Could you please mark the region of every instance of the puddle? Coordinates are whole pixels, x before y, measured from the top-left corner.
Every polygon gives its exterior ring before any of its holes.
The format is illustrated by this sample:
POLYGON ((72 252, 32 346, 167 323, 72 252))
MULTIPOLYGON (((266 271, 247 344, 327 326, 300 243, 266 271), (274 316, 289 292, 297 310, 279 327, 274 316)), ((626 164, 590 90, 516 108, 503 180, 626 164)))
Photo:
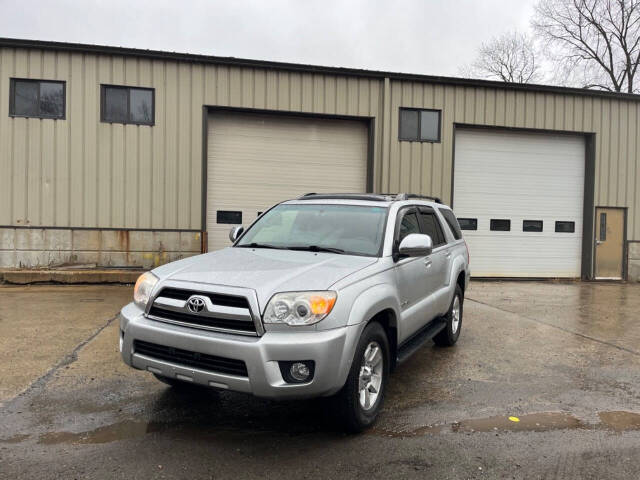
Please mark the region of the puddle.
POLYGON ((610 411, 608 412, 599 412, 599 416, 602 424, 611 429, 618 432, 632 430, 640 430, 640 414, 636 413, 621 411, 610 411))
POLYGON ((38 443, 49 445, 64 443, 83 444, 96 444, 109 443, 114 441, 133 438, 140 437, 152 432, 162 431, 168 427, 169 424, 140 422, 128 420, 86 431, 77 433, 67 432, 53 432, 42 434, 39 438, 38 443))
POLYGON ((518 417, 519 421, 511 421, 508 416, 497 416, 478 419, 472 419, 459 422, 453 424, 451 429, 455 432, 482 432, 505 431, 534 431, 539 432, 553 430, 584 428, 585 426, 581 421, 572 415, 566 413, 550 412, 545 413, 539 413, 529 414, 518 417))
MULTIPOLYGON (((571 414, 558 412, 548 412, 527 414, 518 417, 498 416, 464 420, 450 424, 436 424, 422 426, 412 430, 397 430, 378 428, 371 429, 367 434, 391 437, 410 437, 436 435, 445 433, 508 432, 542 432, 572 429, 587 429, 592 430, 601 428, 618 432, 633 430, 640 430, 640 413, 618 411, 598 412, 601 422, 597 424, 587 424, 571 414)), ((65 443, 76 444, 102 444, 127 439, 142 437, 149 433, 166 431, 177 426, 175 423, 145 422, 127 420, 78 433, 68 432, 49 432, 39 436, 38 443, 48 445, 65 443)), ((20 443, 30 435, 17 435, 0 441, 4 443, 20 443)))

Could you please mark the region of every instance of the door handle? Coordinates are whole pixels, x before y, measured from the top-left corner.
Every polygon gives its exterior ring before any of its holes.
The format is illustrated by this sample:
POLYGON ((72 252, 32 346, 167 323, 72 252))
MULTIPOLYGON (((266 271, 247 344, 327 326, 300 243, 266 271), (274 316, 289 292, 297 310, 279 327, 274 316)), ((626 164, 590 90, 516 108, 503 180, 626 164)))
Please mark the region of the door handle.
POLYGON ((432 261, 430 260, 426 260, 424 263, 426 268, 431 268, 432 264, 432 261))

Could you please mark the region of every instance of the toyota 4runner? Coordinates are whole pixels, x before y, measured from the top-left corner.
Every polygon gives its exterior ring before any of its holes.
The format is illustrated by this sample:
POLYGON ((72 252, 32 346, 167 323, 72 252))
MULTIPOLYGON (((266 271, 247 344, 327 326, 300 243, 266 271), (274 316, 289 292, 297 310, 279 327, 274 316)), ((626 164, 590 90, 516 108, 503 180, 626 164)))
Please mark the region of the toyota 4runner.
POLYGON ((348 430, 357 432, 371 425, 381 409, 390 372, 429 339, 442 346, 454 346, 461 332, 464 293, 469 281, 469 254, 454 213, 437 199, 407 194, 308 194, 297 199, 280 203, 259 216, 248 228, 234 227, 230 234, 232 247, 166 264, 140 276, 135 286, 133 300, 120 313, 120 351, 125 364, 151 372, 161 381, 175 387, 195 384, 280 399, 332 396, 348 430))

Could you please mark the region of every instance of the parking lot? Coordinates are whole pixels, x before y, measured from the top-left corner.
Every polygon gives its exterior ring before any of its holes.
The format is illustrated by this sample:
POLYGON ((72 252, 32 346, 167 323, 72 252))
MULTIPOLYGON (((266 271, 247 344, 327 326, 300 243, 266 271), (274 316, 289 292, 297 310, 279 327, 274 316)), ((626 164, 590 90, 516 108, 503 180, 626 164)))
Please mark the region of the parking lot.
POLYGON ((270 402, 235 393, 196 390, 178 394, 143 372, 131 370, 119 360, 116 313, 130 299, 132 286, 0 286, 0 478, 295 478, 425 478, 636 478, 640 477, 640 284, 525 282, 472 282, 466 298, 462 336, 455 347, 448 349, 427 346, 399 368, 390 381, 385 407, 376 428, 357 436, 345 435, 333 420, 327 401, 270 402))

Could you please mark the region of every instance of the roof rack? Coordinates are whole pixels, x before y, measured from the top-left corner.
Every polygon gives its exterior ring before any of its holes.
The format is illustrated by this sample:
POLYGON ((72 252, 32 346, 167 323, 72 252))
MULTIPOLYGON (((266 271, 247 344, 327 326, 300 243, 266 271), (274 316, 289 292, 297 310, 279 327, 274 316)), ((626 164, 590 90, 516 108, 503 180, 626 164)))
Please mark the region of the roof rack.
POLYGON ((429 196, 417 194, 405 193, 397 193, 395 200, 397 201, 413 199, 420 199, 429 200, 441 204, 443 203, 439 197, 429 196))
POLYGON ((341 199, 354 200, 377 201, 391 202, 392 201, 402 201, 412 199, 421 199, 435 202, 436 203, 442 203, 441 199, 437 197, 421 195, 420 194, 402 193, 393 194, 389 193, 383 193, 379 194, 373 193, 307 193, 298 198, 298 200, 325 199, 341 199))
POLYGON ((355 200, 374 201, 382 201, 386 202, 393 201, 393 197, 388 195, 371 193, 307 193, 298 198, 298 200, 335 199, 355 200))

